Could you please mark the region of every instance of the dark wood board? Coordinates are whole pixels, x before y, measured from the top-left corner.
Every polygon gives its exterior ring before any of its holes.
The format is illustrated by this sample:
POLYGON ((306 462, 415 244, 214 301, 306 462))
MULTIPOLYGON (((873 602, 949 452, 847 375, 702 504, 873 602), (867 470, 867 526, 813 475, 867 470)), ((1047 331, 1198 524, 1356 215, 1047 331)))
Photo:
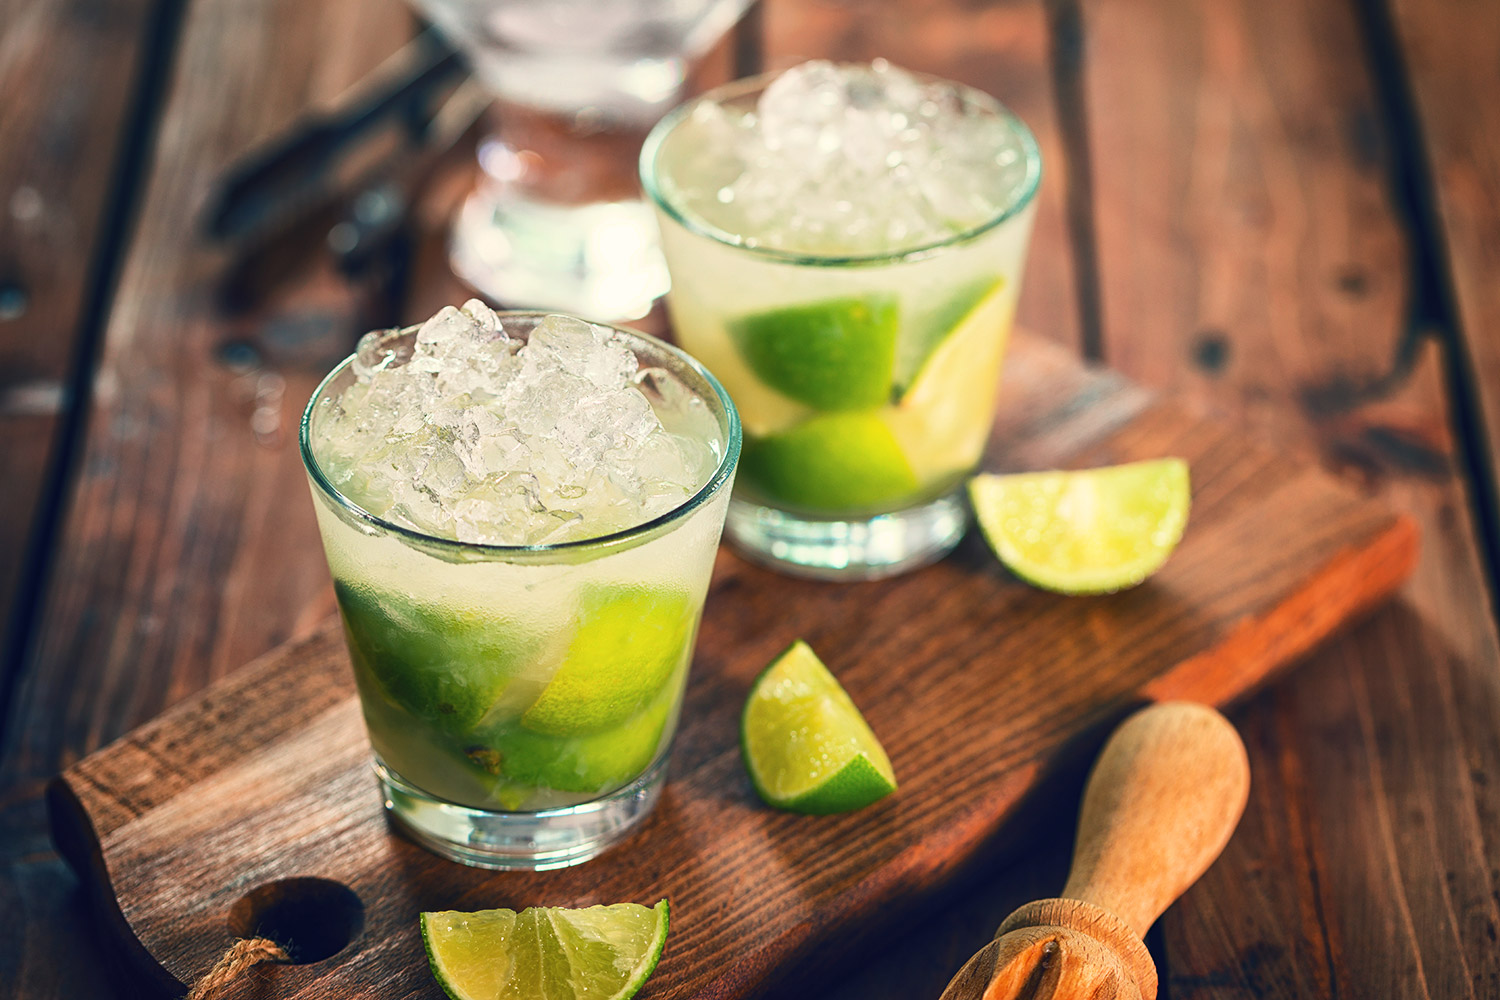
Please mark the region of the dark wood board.
POLYGON ((226 916, 234 902, 258 884, 313 874, 349 885, 364 900, 364 930, 351 947, 329 961, 256 973, 280 997, 436 997, 414 925, 419 910, 672 898, 676 922, 666 956, 643 997, 741 998, 775 983, 778 972, 822 961, 881 919, 940 890, 1008 830, 1024 797, 1096 743, 1104 728, 1144 698, 1186 697, 1221 705, 1237 698, 1400 585, 1417 557, 1413 522, 1340 487, 1318 468, 1291 460, 1103 370, 1088 370, 1054 347, 1023 336, 1012 352, 988 466, 999 469, 1081 466, 1175 454, 1191 461, 1195 487, 1193 516, 1183 544, 1160 574, 1136 590, 1103 598, 1066 598, 1034 591, 1007 576, 974 536, 935 567, 886 582, 841 585, 791 580, 720 553, 667 789, 656 812, 631 840, 587 866, 539 875, 485 873, 445 862, 390 832, 380 810, 339 633, 334 627, 269 655, 66 772, 50 791, 58 843, 85 881, 118 900, 117 922, 162 986, 172 990, 208 969, 232 939, 226 916), (899 794, 863 812, 829 819, 792 816, 760 807, 744 778, 737 749, 737 714, 752 677, 783 645, 800 635, 823 653, 883 739, 903 783, 899 794))

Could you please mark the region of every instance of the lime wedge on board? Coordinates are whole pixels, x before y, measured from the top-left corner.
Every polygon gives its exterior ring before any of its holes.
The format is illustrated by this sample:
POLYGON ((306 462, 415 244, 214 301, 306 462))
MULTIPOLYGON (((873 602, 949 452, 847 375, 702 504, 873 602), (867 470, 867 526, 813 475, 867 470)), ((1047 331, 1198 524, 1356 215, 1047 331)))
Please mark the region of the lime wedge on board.
POLYGON ((887 754, 851 699, 807 644, 798 640, 782 654, 755 680, 741 719, 742 748, 748 773, 758 794, 771 806, 802 813, 827 814, 859 809, 895 791, 897 782, 887 754))
POLYGON ((472 912, 445 911, 421 913, 420 925, 432 972, 449 997, 460 1000, 626 1000, 636 994, 657 966, 668 931, 669 909, 666 899, 651 907, 629 903, 573 909, 533 907, 517 912, 501 909, 472 912))
POLYGON ((1054 471, 1008 475, 979 475, 970 480, 969 492, 983 535, 999 559, 1018 576, 1043 589, 1074 595, 1109 593, 1139 584, 1162 566, 1181 538, 1188 516, 1190 501, 1189 469, 1185 460, 1169 458, 1073 472, 1054 471))

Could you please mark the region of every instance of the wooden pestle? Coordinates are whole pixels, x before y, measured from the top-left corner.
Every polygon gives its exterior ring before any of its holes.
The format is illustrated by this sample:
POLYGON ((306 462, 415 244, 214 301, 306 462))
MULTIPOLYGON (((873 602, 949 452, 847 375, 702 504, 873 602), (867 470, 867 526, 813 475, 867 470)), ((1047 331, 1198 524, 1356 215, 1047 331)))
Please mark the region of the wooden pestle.
POLYGON ((1154 1000, 1158 984, 1156 970, 1142 939, 1151 924, 1212 864, 1227 843, 1245 807, 1250 786, 1246 750, 1232 725, 1211 707, 1185 702, 1168 702, 1147 707, 1131 716, 1114 731, 1090 774, 1083 801, 1073 862, 1061 898, 1038 900, 1019 907, 1000 926, 995 939, 978 952, 949 983, 940 1000, 1112 1000, 1154 1000))

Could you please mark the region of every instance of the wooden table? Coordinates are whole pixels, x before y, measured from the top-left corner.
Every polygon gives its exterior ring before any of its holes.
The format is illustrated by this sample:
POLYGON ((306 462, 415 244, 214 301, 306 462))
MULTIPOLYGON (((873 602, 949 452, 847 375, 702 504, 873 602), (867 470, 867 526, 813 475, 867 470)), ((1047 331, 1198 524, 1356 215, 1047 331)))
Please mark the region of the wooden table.
MULTIPOLYGON (((1255 773, 1250 809, 1224 857, 1151 934, 1166 996, 1500 996, 1500 658, 1494 605, 1500 538, 1495 479, 1500 405, 1500 5, 1486 0, 1038 0, 874 3, 766 0, 767 57, 774 68, 819 55, 891 60, 968 82, 1001 96, 1037 130, 1048 168, 1020 321, 1152 385, 1177 389, 1412 511, 1425 529, 1422 563, 1401 598, 1326 646, 1282 684, 1237 711, 1255 773)), ((226 317, 212 291, 225 259, 199 238, 200 210, 224 164, 360 77, 413 33, 412 16, 393 0, 0 0, 0 569, 0 600, 7 612, 0 708, 0 995, 32 998, 129 996, 100 953, 97 930, 48 839, 40 793, 50 775, 275 644, 310 631, 334 610, 292 432, 308 391, 361 327, 394 320, 320 264, 251 313, 226 317)), ((851 973, 837 1000, 933 996, 1013 905, 1061 885, 1067 845, 1057 844, 911 925, 910 938, 851 973)), ((428 238, 401 312, 414 319, 456 293, 437 273, 438 241, 428 238)))

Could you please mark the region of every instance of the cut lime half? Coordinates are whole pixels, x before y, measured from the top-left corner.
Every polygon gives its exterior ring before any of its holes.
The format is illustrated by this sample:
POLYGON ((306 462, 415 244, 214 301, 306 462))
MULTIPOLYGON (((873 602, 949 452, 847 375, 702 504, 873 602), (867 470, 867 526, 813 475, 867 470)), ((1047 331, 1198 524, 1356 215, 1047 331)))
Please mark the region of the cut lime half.
POLYGON ((996 555, 1016 575, 1041 588, 1067 594, 1103 594, 1134 586, 1149 577, 1167 560, 1184 532, 1190 505, 1189 469, 1185 460, 1170 458, 1074 472, 1055 471, 1009 475, 979 475, 970 480, 969 492, 981 530, 996 555))
POLYGON ((578 606, 576 630, 559 667, 533 705, 522 716, 523 725, 538 733, 569 737, 608 730, 635 715, 665 687, 687 656, 699 606, 685 590, 629 585, 585 587, 578 606))
POLYGON ((857 513, 900 501, 915 492, 920 484, 891 429, 881 420, 880 411, 819 414, 785 432, 760 439, 746 439, 741 459, 740 478, 750 489, 772 502, 817 513, 857 513))
POLYGON ((748 773, 758 794, 771 806, 797 812, 828 814, 859 809, 893 792, 898 787, 888 756, 852 700, 807 644, 799 640, 779 656, 755 681, 741 719, 742 748, 748 773))
POLYGON ((669 907, 665 898, 653 907, 627 903, 578 909, 533 907, 517 912, 504 909, 469 912, 447 911, 422 913, 421 929, 433 975, 452 1000, 625 1000, 637 993, 657 966, 668 931, 669 907))
POLYGON ((785 307, 736 319, 727 324, 744 360, 765 384, 788 398, 822 410, 850 410, 878 406, 888 401, 891 392, 899 315, 896 299, 888 295, 869 295, 785 307))
POLYGON ((978 464, 991 430, 997 398, 1001 361, 1008 342, 1014 308, 1014 297, 1005 282, 996 280, 978 300, 971 302, 926 358, 897 405, 888 415, 888 422, 918 477, 924 484, 966 474, 978 464))

